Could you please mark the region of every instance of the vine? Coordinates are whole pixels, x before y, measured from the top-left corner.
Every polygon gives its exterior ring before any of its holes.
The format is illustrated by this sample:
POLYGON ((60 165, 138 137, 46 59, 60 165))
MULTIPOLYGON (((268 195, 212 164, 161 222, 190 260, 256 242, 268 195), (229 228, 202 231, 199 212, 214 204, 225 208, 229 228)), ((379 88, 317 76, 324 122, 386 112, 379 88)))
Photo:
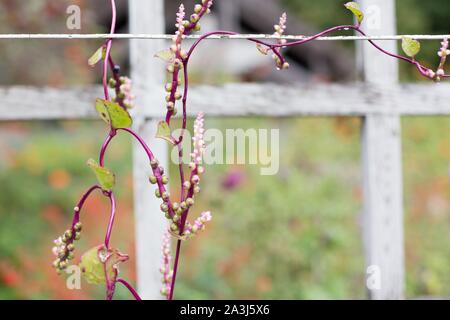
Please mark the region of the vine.
MULTIPOLYGON (((169 180, 163 168, 144 140, 131 128, 133 122, 128 109, 134 108, 134 97, 131 92, 132 81, 121 74, 120 67, 114 62, 111 54, 113 43, 112 39, 108 39, 92 56, 88 62, 92 67, 103 60, 103 70, 102 77, 104 98, 96 100, 95 107, 100 116, 108 125, 109 131, 100 150, 98 162, 90 158, 87 163, 94 173, 98 182, 85 192, 74 209, 72 224, 63 234, 54 241, 53 253, 57 256, 53 264, 59 274, 67 268, 74 257, 75 243, 81 238, 82 226, 80 215, 85 203, 93 192, 98 191, 110 201, 110 216, 103 243, 83 253, 79 266, 88 283, 105 285, 107 300, 113 299, 117 283, 127 288, 135 299, 140 300, 139 293, 124 279, 119 277, 119 264, 127 261, 129 257, 109 245, 116 215, 116 202, 113 190, 115 183, 115 174, 105 166, 105 156, 112 140, 121 132, 128 134, 138 141, 147 155, 152 174, 149 178, 149 182, 156 187, 154 195, 162 201, 160 208, 169 222, 169 226, 163 240, 162 251, 162 266, 160 270, 163 276, 163 287, 160 292, 169 300, 173 300, 182 243, 198 234, 212 218, 210 211, 201 213, 199 217, 190 224, 188 217, 195 203, 195 197, 200 191, 200 177, 204 172, 202 161, 205 144, 203 137, 204 131, 204 113, 198 114, 193 127, 193 148, 187 169, 183 160, 183 141, 187 127, 187 114, 189 83, 188 64, 193 53, 202 41, 213 35, 238 35, 230 31, 216 31, 205 33, 187 50, 183 48, 183 42, 187 35, 200 30, 200 21, 204 15, 209 13, 213 0, 202 0, 200 4, 195 5, 193 14, 186 18, 185 8, 181 4, 176 15, 176 31, 169 49, 155 54, 166 62, 166 69, 170 79, 165 86, 166 93, 166 118, 158 124, 157 137, 165 140, 179 151, 179 164, 180 192, 178 203, 170 194, 167 188, 169 180), (181 104, 182 112, 181 132, 177 137, 172 134, 171 121, 177 114, 177 104, 181 104), (171 245, 171 238, 177 239, 175 254, 172 265, 171 245), (110 98, 110 89, 116 95, 110 98)), ((356 24, 335 26, 301 40, 288 42, 283 36, 286 30, 287 16, 284 12, 278 24, 274 26, 276 41, 271 43, 256 39, 247 39, 256 44, 258 50, 265 55, 271 54, 278 70, 287 69, 289 65, 282 53, 283 48, 305 44, 325 35, 342 30, 350 30, 366 36, 361 27, 364 15, 357 3, 349 2, 344 6, 356 16, 356 24)), ((398 55, 387 51, 371 40, 366 40, 382 53, 413 65, 422 76, 436 81, 450 77, 444 70, 447 57, 450 53, 448 39, 443 39, 438 55, 440 59, 439 65, 436 71, 424 66, 415 59, 420 50, 420 43, 413 39, 403 37, 402 46, 406 56, 398 55)), ((112 10, 111 35, 115 32, 117 14, 115 0, 110 0, 112 10)))

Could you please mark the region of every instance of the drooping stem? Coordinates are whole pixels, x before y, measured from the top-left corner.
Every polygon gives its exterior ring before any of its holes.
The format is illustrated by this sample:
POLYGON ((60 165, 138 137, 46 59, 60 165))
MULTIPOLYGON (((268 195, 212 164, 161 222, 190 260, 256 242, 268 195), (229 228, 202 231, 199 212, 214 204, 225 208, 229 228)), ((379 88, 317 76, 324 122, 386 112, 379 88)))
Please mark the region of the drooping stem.
MULTIPOLYGON (((365 32, 361 30, 360 25, 342 25, 329 28, 317 34, 301 40, 289 42, 284 44, 273 44, 263 41, 256 39, 249 39, 247 40, 267 47, 273 51, 278 57, 281 61, 285 61, 283 57, 279 55, 279 52, 273 50, 274 48, 278 48, 295 46, 305 44, 309 42, 313 41, 320 37, 324 36, 330 33, 343 30, 353 30, 364 36, 367 36, 365 32)), ((422 76, 429 77, 427 72, 429 69, 424 66, 417 61, 413 59, 400 55, 395 54, 388 51, 384 49, 377 44, 372 40, 369 39, 368 41, 371 45, 384 54, 389 56, 406 62, 414 65, 422 76)), ((238 33, 226 31, 213 31, 203 35, 193 44, 188 52, 186 61, 188 60, 197 46, 204 40, 213 35, 237 35, 238 33)), ((441 77, 446 78, 450 77, 450 74, 445 74, 441 77)))
POLYGON ((153 153, 148 146, 142 137, 141 137, 135 132, 131 129, 127 128, 122 128, 118 130, 121 130, 127 132, 133 136, 141 145, 146 153, 150 161, 155 160, 155 157, 153 153))
POLYGON ((105 140, 100 151, 99 160, 99 164, 102 168, 104 165, 104 159, 106 152, 107 149, 110 143, 116 134, 116 130, 112 129, 105 140))
POLYGON ((141 298, 135 289, 125 280, 121 278, 119 278, 115 281, 120 283, 126 287, 136 300, 142 300, 141 298))
MULTIPOLYGON (((127 128, 120 128, 122 129, 117 129, 126 132, 133 136, 140 144, 144 150, 148 157, 149 161, 150 162, 156 160, 156 159, 149 147, 143 139, 142 137, 141 137, 135 132, 131 129, 127 128)), ((166 188, 162 180, 162 176, 161 169, 158 167, 154 168, 152 167, 153 174, 154 174, 157 180, 157 185, 161 195, 165 193, 166 192, 166 188)), ((167 199, 168 211, 169 214, 172 218, 175 214, 172 204, 170 199, 167 199)))
POLYGON ((173 269, 173 273, 171 287, 169 297, 168 301, 169 300, 173 300, 175 286, 177 274, 179 263, 180 256, 181 250, 182 241, 180 240, 178 240, 176 249, 175 258, 173 269))
POLYGON ((109 249, 109 244, 111 236, 112 231, 114 224, 116 212, 116 203, 114 194, 111 190, 108 194, 108 198, 110 199, 111 209, 111 211, 109 223, 108 225, 104 243, 106 248, 109 249))
POLYGON ((79 201, 77 205, 74 209, 74 215, 72 223, 71 230, 73 231, 75 226, 80 220, 80 213, 86 201, 92 193, 93 192, 96 190, 98 190, 102 188, 98 185, 93 185, 95 186, 90 187, 83 195, 79 201))

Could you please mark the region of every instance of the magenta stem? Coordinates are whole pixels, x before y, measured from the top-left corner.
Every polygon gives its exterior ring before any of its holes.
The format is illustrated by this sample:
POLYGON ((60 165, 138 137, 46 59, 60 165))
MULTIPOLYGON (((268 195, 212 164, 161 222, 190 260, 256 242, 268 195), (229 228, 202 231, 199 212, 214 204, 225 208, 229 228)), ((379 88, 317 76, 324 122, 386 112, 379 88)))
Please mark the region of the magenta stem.
POLYGON ((184 201, 186 197, 185 196, 185 185, 184 187, 185 180, 183 164, 183 149, 182 144, 187 126, 187 104, 189 85, 188 64, 188 60, 183 61, 184 77, 184 88, 182 101, 183 109, 183 115, 181 131, 177 144, 179 155, 179 168, 181 191, 180 202, 184 201))
POLYGON ((78 209, 74 210, 74 216, 71 228, 73 232, 74 230, 75 224, 79 222, 80 220, 80 214, 83 207, 87 199, 88 199, 92 192, 102 188, 98 185, 93 185, 95 186, 90 187, 83 195, 79 201, 76 207, 78 209))
MULTIPOLYGON (((108 66, 112 45, 112 39, 108 39, 106 43, 106 52, 103 67, 103 88, 104 92, 105 100, 109 100, 108 81, 108 66)), ((111 0, 112 16, 112 20, 111 25, 110 34, 114 34, 115 32, 116 21, 117 17, 115 0, 111 0)))
MULTIPOLYGON (((86 201, 92 193, 93 192, 98 189, 101 189, 101 187, 97 185, 93 185, 95 186, 90 187, 83 195, 77 204, 77 205, 74 209, 74 214, 70 230, 71 230, 72 234, 71 238, 67 241, 66 245, 74 243, 76 235, 75 226, 79 221, 80 223, 80 213, 86 201)), ((66 258, 67 256, 63 257, 66 258)))
MULTIPOLYGON (((359 25, 342 25, 327 29, 313 36, 300 40, 291 42, 284 44, 272 44, 256 39, 248 39, 248 40, 265 46, 271 49, 278 57, 282 62, 284 59, 275 48, 280 48, 293 46, 305 44, 314 40, 320 37, 336 31, 345 30, 353 30, 359 33, 364 36, 366 36, 365 32, 361 30, 359 25)), ((403 56, 392 53, 384 49, 378 45, 372 40, 367 41, 378 50, 383 53, 394 58, 401 60, 414 65, 422 76, 428 77, 427 71, 430 70, 421 64, 413 59, 403 56)), ((188 60, 197 46, 204 40, 209 37, 213 35, 237 35, 238 33, 226 31, 213 31, 215 32, 210 32, 203 35, 193 44, 188 52, 188 56, 186 60, 188 60)), ((450 77, 450 74, 446 74, 441 77, 446 78, 450 77)))
POLYGON ((106 234, 104 243, 106 248, 109 249, 109 245, 112 231, 115 219, 116 211, 116 203, 114 194, 111 190, 111 192, 109 192, 108 196, 110 200, 111 206, 111 211, 110 218, 106 234))
POLYGON ((135 132, 131 129, 127 128, 121 128, 117 130, 121 130, 127 132, 133 136, 141 145, 145 151, 150 161, 154 160, 155 158, 152 152, 144 140, 135 132))
POLYGON ((136 300, 142 300, 141 298, 135 289, 125 280, 121 278, 117 279, 116 282, 118 282, 125 286, 133 296, 136 300))
MULTIPOLYGON (((121 128, 117 130, 121 130, 126 132, 130 134, 140 143, 147 155, 150 162, 151 161, 156 160, 152 152, 144 140, 135 132, 131 129, 127 128, 121 128)), ((162 175, 161 171, 159 167, 155 168, 152 168, 153 173, 157 179, 157 183, 159 191, 160 191, 161 195, 165 192, 166 192, 166 188, 162 181, 162 175)), ((175 214, 175 213, 173 209, 172 204, 170 199, 167 199, 167 204, 169 208, 169 214, 172 218, 175 214)))
POLYGON ((175 286, 178 268, 179 264, 179 260, 181 251, 181 247, 182 241, 178 239, 177 244, 175 258, 173 270, 173 275, 171 285, 171 287, 168 300, 173 300, 175 286))
POLYGON ((104 167, 104 159, 106 152, 107 149, 110 143, 116 134, 116 130, 111 130, 109 134, 105 140, 100 151, 99 160, 99 165, 102 167, 104 167))

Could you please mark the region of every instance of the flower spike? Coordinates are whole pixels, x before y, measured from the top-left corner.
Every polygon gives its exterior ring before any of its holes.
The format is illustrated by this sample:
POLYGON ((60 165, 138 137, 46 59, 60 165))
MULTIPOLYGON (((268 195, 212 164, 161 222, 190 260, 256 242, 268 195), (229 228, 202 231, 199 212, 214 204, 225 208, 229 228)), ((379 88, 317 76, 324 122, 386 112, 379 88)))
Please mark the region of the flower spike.
POLYGON ((171 259, 170 234, 167 230, 163 236, 162 249, 161 247, 162 253, 162 265, 160 271, 163 277, 162 281, 163 285, 161 289, 161 294, 168 299, 170 295, 172 276, 173 276, 173 272, 171 268, 171 259))

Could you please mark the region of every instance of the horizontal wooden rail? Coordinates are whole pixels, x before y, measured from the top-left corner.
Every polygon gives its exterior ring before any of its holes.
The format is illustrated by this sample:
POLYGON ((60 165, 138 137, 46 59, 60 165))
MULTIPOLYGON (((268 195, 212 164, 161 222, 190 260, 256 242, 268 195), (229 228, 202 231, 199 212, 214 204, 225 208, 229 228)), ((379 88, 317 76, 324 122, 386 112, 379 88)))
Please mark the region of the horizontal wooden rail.
MULTIPOLYGON (((386 114, 408 116, 450 115, 450 84, 432 84, 428 83, 382 87, 364 84, 340 84, 300 85, 286 87, 272 84, 230 84, 223 86, 198 86, 191 89, 189 95, 190 106, 188 115, 193 116, 202 111, 208 111, 208 116, 275 116, 279 117, 298 116, 363 116, 373 114, 386 114)), ((73 89, 40 88, 21 86, 0 87, 0 121, 27 120, 68 119, 95 118, 94 99, 103 95, 100 87, 77 88, 73 89)), ((152 92, 149 106, 143 106, 139 112, 146 118, 160 118, 164 107, 164 95, 163 88, 136 88, 137 96, 148 91, 152 92)))

